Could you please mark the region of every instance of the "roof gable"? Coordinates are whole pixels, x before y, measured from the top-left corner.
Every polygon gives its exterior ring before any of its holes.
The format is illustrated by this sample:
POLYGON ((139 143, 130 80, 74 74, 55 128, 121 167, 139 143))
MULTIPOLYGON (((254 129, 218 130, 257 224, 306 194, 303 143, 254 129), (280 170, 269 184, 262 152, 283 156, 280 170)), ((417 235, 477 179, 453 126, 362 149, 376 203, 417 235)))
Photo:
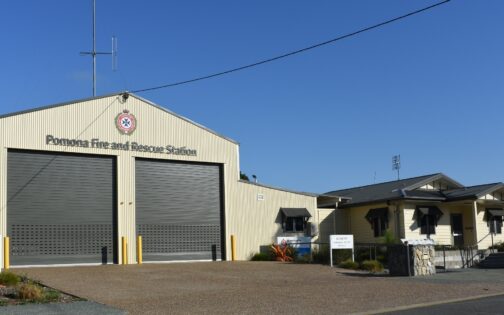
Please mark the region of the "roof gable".
POLYGON ((173 112, 153 102, 143 98, 137 95, 125 91, 125 92, 116 93, 94 97, 54 104, 53 105, 43 106, 21 111, 0 115, 0 119, 41 111, 63 107, 68 106, 78 105, 85 102, 100 100, 105 98, 116 97, 121 97, 126 95, 126 99, 130 97, 135 98, 145 104, 156 108, 166 113, 176 117, 186 122, 213 134, 223 139, 238 145, 238 142, 215 131, 191 120, 183 116, 173 112))
POLYGON ((433 177, 426 178, 411 185, 403 189, 408 190, 422 189, 427 190, 441 190, 461 188, 464 187, 462 184, 449 177, 442 173, 439 173, 432 176, 433 177))
POLYGON ((433 174, 416 177, 393 181, 369 185, 333 191, 324 194, 327 195, 335 195, 349 197, 353 200, 347 204, 357 204, 366 203, 396 199, 401 199, 407 196, 407 191, 440 178, 441 173, 433 174))
POLYGON ((447 190, 443 192, 448 200, 473 199, 489 199, 493 200, 497 198, 496 200, 502 200, 502 196, 495 197, 494 194, 496 192, 504 192, 504 183, 492 183, 490 184, 486 184, 466 187, 455 189, 447 190))

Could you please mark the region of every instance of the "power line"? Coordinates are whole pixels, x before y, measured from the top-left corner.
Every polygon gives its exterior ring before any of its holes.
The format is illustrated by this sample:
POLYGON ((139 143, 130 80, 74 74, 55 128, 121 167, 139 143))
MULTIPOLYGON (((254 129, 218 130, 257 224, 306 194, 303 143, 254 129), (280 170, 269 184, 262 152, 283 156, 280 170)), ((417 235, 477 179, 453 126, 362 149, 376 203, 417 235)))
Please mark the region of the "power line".
POLYGON ((426 7, 380 23, 347 34, 310 46, 284 54, 271 58, 259 61, 251 64, 216 73, 204 76, 182 81, 167 84, 154 87, 130 91, 136 93, 145 92, 154 90, 182 85, 216 77, 228 74, 246 69, 264 64, 288 57, 308 51, 326 45, 366 32, 409 17, 437 7, 451 1, 450 0, 446 0, 426 7))

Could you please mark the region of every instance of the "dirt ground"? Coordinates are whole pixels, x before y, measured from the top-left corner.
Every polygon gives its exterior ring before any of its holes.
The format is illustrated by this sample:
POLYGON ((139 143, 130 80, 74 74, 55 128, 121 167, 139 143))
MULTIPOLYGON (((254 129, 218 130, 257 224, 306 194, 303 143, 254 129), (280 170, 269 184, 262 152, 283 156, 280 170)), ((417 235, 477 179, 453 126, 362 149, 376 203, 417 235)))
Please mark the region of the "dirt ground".
POLYGON ((47 285, 78 296, 125 310, 132 314, 251 314, 266 313, 289 314, 328 314, 373 313, 389 308, 490 294, 504 293, 504 270, 473 270, 441 274, 429 277, 413 278, 374 276, 321 265, 293 264, 270 262, 214 262, 210 263, 185 263, 73 267, 13 269, 13 271, 38 280, 47 285))

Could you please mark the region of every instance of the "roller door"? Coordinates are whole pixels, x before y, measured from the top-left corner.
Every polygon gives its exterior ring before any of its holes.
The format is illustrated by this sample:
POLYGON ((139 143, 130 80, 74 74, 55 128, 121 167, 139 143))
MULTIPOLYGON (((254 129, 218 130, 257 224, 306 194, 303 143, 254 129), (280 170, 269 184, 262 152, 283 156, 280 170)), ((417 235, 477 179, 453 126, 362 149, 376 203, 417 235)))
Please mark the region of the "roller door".
POLYGON ((8 150, 8 172, 7 176, 8 186, 7 218, 8 234, 11 238, 11 265, 71 264, 84 263, 107 263, 114 262, 116 247, 115 174, 115 158, 89 155, 56 154, 52 153, 8 150))
POLYGON ((216 260, 222 258, 222 208, 221 167, 217 165, 183 163, 168 161, 136 159, 136 212, 137 234, 142 236, 143 244, 143 256, 145 261, 203 260, 216 260))

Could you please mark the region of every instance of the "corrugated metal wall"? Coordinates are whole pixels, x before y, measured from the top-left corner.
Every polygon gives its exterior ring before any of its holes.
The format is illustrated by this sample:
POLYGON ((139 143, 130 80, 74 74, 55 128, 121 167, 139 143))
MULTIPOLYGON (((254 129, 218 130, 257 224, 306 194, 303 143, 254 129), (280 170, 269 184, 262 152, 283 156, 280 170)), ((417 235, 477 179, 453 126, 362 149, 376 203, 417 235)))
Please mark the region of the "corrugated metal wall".
MULTIPOLYGON (((125 101, 119 95, 115 95, 52 108, 29 112, 0 119, 0 189, 0 235, 7 235, 7 214, 9 210, 7 204, 7 149, 22 149, 89 154, 109 155, 116 157, 117 180, 117 196, 116 205, 118 216, 118 245, 123 236, 127 241, 127 258, 129 263, 136 262, 136 217, 135 158, 143 158, 214 163, 222 165, 224 187, 223 200, 226 233, 225 240, 227 252, 225 257, 230 258, 230 234, 238 235, 238 259, 247 259, 250 253, 258 250, 259 244, 267 244, 273 239, 272 235, 276 235, 278 225, 275 220, 280 207, 306 207, 313 215, 316 208, 316 198, 272 189, 261 188, 239 182, 239 148, 237 144, 210 131, 188 120, 162 110, 133 95, 125 101), (70 139, 97 139, 111 143, 137 142, 144 145, 185 147, 197 150, 197 156, 190 156, 142 152, 130 150, 117 150, 61 146, 46 144, 46 135, 70 139), (132 134, 126 135, 120 134, 116 128, 114 118, 126 108, 137 118, 137 128, 132 134), (255 197, 260 191, 266 195, 265 201, 258 202, 255 197)), ((122 256, 119 252, 119 262, 122 262, 122 256)))
POLYGON ((255 253, 259 252, 262 246, 267 246, 277 241, 275 237, 287 235, 282 230, 280 208, 306 208, 312 216, 309 221, 318 224, 318 217, 316 212, 317 206, 315 197, 278 190, 247 183, 240 182, 233 186, 231 202, 229 215, 227 217, 228 235, 235 235, 237 239, 237 259, 244 260, 248 259, 255 253))
POLYGON ((8 151, 8 217, 8 234, 11 238, 11 265, 63 264, 68 263, 104 263, 113 262, 116 250, 115 175, 115 159, 111 157, 102 157, 90 155, 75 155, 20 151, 8 151))

